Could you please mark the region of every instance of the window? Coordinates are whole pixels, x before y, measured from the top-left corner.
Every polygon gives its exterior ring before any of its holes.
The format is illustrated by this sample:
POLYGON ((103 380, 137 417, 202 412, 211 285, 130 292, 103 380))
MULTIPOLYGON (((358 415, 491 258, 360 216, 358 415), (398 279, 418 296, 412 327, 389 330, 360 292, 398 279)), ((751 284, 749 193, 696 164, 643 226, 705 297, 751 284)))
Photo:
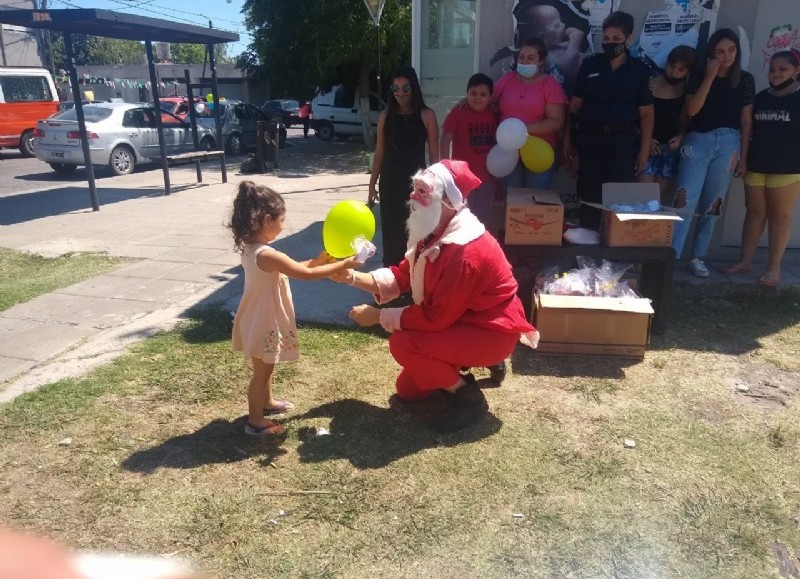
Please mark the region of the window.
POLYGON ((149 119, 145 114, 144 109, 133 109, 125 111, 123 118, 123 127, 141 128, 145 128, 149 127, 149 119))
POLYGON ((334 107, 341 108, 347 108, 351 109, 354 108, 354 103, 355 97, 354 93, 345 91, 340 89, 335 92, 334 99, 334 107))
POLYGON ((4 76, 0 78, 0 83, 4 96, 6 102, 20 102, 51 101, 53 100, 49 85, 45 76, 4 76))
MULTIPOLYGON (((100 106, 88 105, 83 107, 85 122, 97 122, 105 119, 111 116, 113 109, 100 106)), ((52 117, 53 119, 70 120, 77 120, 77 112, 74 107, 56 114, 52 117)))

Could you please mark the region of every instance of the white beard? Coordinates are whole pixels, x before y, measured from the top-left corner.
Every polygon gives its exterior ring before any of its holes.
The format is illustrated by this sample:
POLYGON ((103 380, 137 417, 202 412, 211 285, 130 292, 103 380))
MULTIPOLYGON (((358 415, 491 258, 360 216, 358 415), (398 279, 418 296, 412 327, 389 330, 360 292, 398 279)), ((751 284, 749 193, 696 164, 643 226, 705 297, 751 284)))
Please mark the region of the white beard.
POLYGON ((409 246, 413 247, 433 233, 439 223, 442 213, 442 207, 441 200, 435 198, 429 207, 425 207, 413 200, 409 201, 410 213, 407 223, 407 228, 409 236, 409 246))

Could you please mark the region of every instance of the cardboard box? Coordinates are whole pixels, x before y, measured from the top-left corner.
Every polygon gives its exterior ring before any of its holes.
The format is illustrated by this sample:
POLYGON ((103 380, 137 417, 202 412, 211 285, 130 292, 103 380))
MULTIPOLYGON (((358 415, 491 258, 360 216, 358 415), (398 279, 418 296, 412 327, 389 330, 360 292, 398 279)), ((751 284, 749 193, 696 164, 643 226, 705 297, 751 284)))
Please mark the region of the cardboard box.
POLYGON ((650 325, 654 311, 648 299, 640 298, 614 298, 579 296, 565 296, 534 293, 533 312, 534 324, 541 335, 538 351, 544 354, 563 355, 585 355, 642 359, 649 343, 650 325))
POLYGON ((670 247, 675 222, 683 219, 671 208, 664 208, 657 212, 628 212, 614 211, 609 208, 615 205, 637 205, 655 200, 660 202, 660 191, 658 183, 604 183, 602 187, 602 204, 586 203, 586 204, 603 210, 602 237, 606 247, 670 247))
POLYGON ((506 202, 505 243, 509 245, 543 245, 560 246, 562 242, 564 207, 559 195, 552 191, 544 190, 517 188, 509 188, 506 202))

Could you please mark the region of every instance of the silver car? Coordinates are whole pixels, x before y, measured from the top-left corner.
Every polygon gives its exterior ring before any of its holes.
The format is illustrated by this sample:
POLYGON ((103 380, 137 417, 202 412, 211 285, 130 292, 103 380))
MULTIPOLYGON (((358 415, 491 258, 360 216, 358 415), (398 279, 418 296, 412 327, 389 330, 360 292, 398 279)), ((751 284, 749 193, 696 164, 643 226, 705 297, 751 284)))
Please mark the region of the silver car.
MULTIPOLYGON (((94 166, 108 166, 115 175, 132 174, 137 163, 146 160, 156 160, 160 158, 156 113, 152 106, 126 103, 100 103, 83 106, 89 142, 91 161, 94 166)), ((49 164, 58 173, 69 173, 84 163, 76 111, 74 108, 56 114, 49 118, 38 121, 34 136, 34 153, 41 160, 49 164)), ((161 111, 166 154, 170 155, 195 150, 190 125, 166 111, 161 111)), ((201 150, 211 150, 216 146, 211 129, 198 125, 199 146, 201 150)))
MULTIPOLYGON (((228 100, 219 102, 220 110, 222 137, 226 151, 231 155, 237 155, 248 149, 257 148, 257 128, 259 122, 270 121, 270 119, 264 112, 254 105, 235 100, 228 100)), ((206 109, 205 115, 198 118, 197 123, 206 127, 213 131, 215 127, 214 113, 210 109, 206 109)), ((286 132, 285 128, 281 128, 279 138, 281 148, 285 145, 286 132)))

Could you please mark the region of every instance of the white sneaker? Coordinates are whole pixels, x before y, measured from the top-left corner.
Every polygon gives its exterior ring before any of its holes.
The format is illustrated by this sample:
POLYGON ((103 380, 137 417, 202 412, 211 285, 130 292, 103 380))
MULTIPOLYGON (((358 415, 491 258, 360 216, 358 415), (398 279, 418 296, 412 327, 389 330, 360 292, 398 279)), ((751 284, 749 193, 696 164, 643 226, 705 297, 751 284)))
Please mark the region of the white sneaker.
POLYGON ((707 278, 710 274, 705 262, 699 259, 695 258, 690 261, 689 266, 690 271, 697 277, 703 278, 707 278))

